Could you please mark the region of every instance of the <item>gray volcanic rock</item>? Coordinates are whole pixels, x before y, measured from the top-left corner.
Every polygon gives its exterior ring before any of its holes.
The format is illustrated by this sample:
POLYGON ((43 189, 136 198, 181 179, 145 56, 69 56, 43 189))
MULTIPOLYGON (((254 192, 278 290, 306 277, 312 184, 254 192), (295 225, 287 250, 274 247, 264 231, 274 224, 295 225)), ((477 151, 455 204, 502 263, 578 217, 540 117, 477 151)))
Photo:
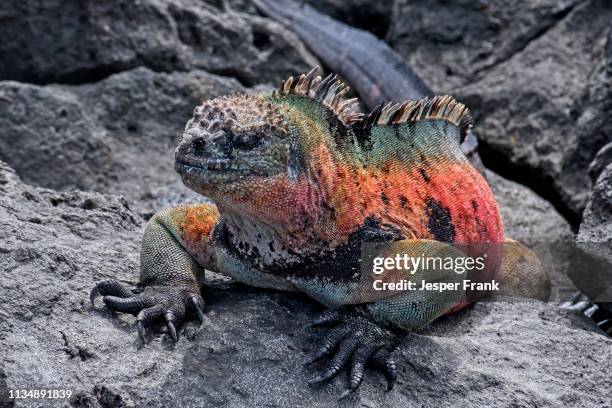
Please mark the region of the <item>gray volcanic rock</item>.
POLYGON ((515 3, 501 0, 485 1, 475 1, 463 0, 450 2, 442 0, 426 1, 397 0, 395 4, 388 39, 391 44, 419 74, 429 85, 438 90, 452 90, 464 85, 468 85, 491 68, 504 63, 514 55, 519 53, 533 41, 544 35, 550 30, 582 0, 553 0, 523 1, 519 8, 515 3))
POLYGON ((502 217, 506 234, 530 247, 536 244, 573 241, 574 235, 568 223, 554 208, 551 204, 526 187, 507 179, 489 170, 486 173, 487 180, 496 198, 502 217))
POLYGON ((123 194, 146 205, 159 197, 156 191, 169 185, 177 185, 181 182, 173 170, 174 148, 195 106, 205 99, 244 90, 236 80, 213 75, 197 70, 186 73, 156 73, 146 68, 138 68, 127 72, 113 75, 103 81, 79 86, 38 86, 8 81, 0 82, 0 126, 2 133, 0 140, 0 159, 8 162, 27 183, 62 190, 73 188, 123 194))
POLYGON ((484 163, 499 173, 529 186, 554 203, 557 209, 577 227, 579 216, 587 201, 590 185, 586 169, 601 146, 610 141, 612 124, 609 113, 611 97, 610 87, 612 40, 606 41, 612 16, 612 5, 604 0, 526 1, 518 8, 514 3, 501 1, 485 2, 417 2, 399 1, 395 8, 392 26, 388 39, 424 79, 440 92, 450 92, 468 105, 474 114, 484 163))
POLYGON ((577 240, 583 242, 612 242, 612 163, 609 163, 604 169, 598 179, 593 190, 591 200, 585 211, 583 220, 581 224, 577 240))
POLYGON ((584 217, 576 240, 578 247, 581 251, 575 262, 576 272, 570 275, 578 288, 594 302, 598 303, 612 314, 612 164, 609 164, 600 175, 594 187, 591 199, 584 213, 584 217))
POLYGON ((612 142, 607 144, 599 150, 594 159, 589 166, 588 171, 589 176, 594 184, 601 173, 602 173, 606 166, 612 163, 612 142))
MULTIPOLYGON (((305 382, 315 374, 313 368, 300 366, 305 356, 301 349, 312 345, 317 333, 303 328, 322 308, 303 296, 245 287, 211 275, 204 295, 207 300, 206 321, 201 326, 191 321, 179 330, 181 339, 175 344, 164 334, 148 331, 144 347, 138 340, 131 315, 115 316, 98 304, 92 309, 87 294, 98 280, 114 278, 133 285, 138 281, 138 247, 144 220, 120 197, 75 191, 61 193, 23 184, 9 167, 0 163, 0 230, 4 238, 0 243, 0 298, 3 302, 0 311, 0 372, 8 388, 70 388, 74 393, 69 403, 74 407, 197 406, 245 407, 260 406, 332 407, 347 381, 344 374, 321 388, 310 388, 305 382)), ((612 355, 612 340, 601 335, 591 322, 556 309, 551 303, 481 303, 459 314, 442 319, 419 333, 408 336, 396 353, 401 373, 394 391, 386 393, 382 376, 371 371, 354 400, 343 403, 349 407, 358 404, 371 407, 492 405, 499 406, 517 405, 602 407, 608 403, 611 384, 608 365, 612 355)), ((32 401, 20 400, 17 406, 33 406, 32 401)))
POLYGON ((37 0, 25 2, 2 2, 0 6, 0 37, 8 40, 0 42, 0 78, 39 83, 59 82, 70 83, 90 82, 127 69, 143 66, 159 71, 202 69, 215 73, 233 76, 248 85, 268 81, 277 82, 296 72, 306 71, 315 61, 293 35, 279 25, 256 16, 225 8, 221 1, 173 0, 112 1, 74 0, 37 0))

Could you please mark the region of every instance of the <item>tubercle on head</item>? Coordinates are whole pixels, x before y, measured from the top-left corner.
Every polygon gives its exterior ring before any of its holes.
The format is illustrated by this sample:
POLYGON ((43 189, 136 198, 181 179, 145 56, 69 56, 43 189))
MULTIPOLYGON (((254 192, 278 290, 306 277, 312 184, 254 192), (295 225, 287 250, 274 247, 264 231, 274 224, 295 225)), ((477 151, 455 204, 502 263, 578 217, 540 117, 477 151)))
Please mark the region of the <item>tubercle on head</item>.
POLYGON ((268 101, 260 96, 243 93, 238 93, 233 95, 219 97, 205 102, 195 108, 194 111, 193 119, 197 121, 208 131, 213 131, 221 129, 229 130, 235 133, 253 131, 275 131, 281 134, 287 134, 288 128, 283 116, 279 114, 278 110, 268 101))

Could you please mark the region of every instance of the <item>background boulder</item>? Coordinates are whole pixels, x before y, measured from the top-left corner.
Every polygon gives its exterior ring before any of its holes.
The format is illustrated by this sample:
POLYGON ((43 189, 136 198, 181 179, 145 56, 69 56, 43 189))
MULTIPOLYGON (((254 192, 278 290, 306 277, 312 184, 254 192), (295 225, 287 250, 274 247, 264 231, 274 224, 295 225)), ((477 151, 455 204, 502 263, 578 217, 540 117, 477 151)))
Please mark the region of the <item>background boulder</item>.
POLYGON ((0 44, 0 78, 35 83, 77 83, 92 82, 113 74, 143 65, 155 71, 183 71, 195 69, 204 69, 211 73, 232 76, 248 86, 264 81, 279 81, 294 73, 308 70, 315 60, 297 40, 294 35, 271 21, 224 6, 223 1, 169 0, 111 0, 102 2, 93 0, 36 0, 24 2, 3 2, 0 8, 2 18, 0 37, 8 39, 0 44))

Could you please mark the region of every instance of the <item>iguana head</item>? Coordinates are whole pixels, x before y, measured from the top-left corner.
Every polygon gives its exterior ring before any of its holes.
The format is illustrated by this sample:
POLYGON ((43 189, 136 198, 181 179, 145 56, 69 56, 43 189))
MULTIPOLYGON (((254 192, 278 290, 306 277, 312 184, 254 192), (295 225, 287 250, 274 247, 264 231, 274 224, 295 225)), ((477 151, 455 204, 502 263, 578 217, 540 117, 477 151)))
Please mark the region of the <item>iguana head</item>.
POLYGON ((288 148, 286 140, 288 131, 288 125, 276 107, 260 96, 241 94, 226 96, 207 101, 195 108, 193 117, 188 122, 180 142, 175 152, 175 168, 189 187, 203 194, 210 194, 251 177, 267 177, 283 172, 287 165, 288 148))
POLYGON ((351 109, 356 104, 355 100, 344 101, 343 96, 349 89, 332 75, 322 80, 316 68, 294 81, 292 77, 283 82, 279 90, 258 95, 240 94, 212 99, 195 108, 193 117, 187 124, 181 140, 175 152, 175 168, 188 187, 223 204, 256 189, 277 190, 296 182, 307 172, 309 157, 319 144, 326 144, 331 137, 330 120, 335 120, 336 126, 343 126, 361 117, 351 109))

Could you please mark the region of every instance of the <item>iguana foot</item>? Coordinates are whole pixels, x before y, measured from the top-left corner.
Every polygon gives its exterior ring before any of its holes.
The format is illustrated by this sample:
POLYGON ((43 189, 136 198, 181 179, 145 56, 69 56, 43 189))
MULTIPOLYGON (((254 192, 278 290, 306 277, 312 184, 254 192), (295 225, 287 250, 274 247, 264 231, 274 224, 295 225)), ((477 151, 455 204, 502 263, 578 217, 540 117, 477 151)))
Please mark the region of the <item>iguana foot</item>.
POLYGON ((590 301, 589 298, 580 292, 576 292, 568 301, 562 303, 559 307, 562 309, 584 315, 594 320, 598 327, 604 331, 607 335, 612 335, 612 315, 599 305, 590 301))
POLYGON ((310 364, 331 355, 333 351, 337 350, 320 375, 309 382, 311 384, 321 383, 332 378, 351 360, 350 373, 348 389, 341 395, 340 399, 347 397, 359 387, 364 378, 364 370, 366 363, 371 362, 383 370, 388 383, 388 390, 392 389, 397 377, 397 367, 393 358, 392 353, 400 339, 399 335, 378 325, 360 309, 348 309, 346 310, 328 310, 314 320, 311 326, 335 325, 324 336, 306 363, 310 364))
POLYGON ((115 280, 106 280, 98 283, 90 293, 90 299, 93 306, 95 299, 99 296, 103 296, 103 301, 110 310, 133 314, 137 317, 136 324, 139 336, 144 343, 144 329, 156 322, 164 320, 170 335, 174 341, 178 340, 176 325, 184 320, 188 311, 195 312, 201 321, 204 321, 203 307, 204 302, 197 290, 187 286, 148 286, 140 293, 135 293, 125 285, 115 280))
POLYGON ((589 301, 588 297, 577 291, 573 295, 570 299, 566 301, 559 305, 560 308, 570 311, 583 312, 585 313, 592 308, 593 304, 589 301))

